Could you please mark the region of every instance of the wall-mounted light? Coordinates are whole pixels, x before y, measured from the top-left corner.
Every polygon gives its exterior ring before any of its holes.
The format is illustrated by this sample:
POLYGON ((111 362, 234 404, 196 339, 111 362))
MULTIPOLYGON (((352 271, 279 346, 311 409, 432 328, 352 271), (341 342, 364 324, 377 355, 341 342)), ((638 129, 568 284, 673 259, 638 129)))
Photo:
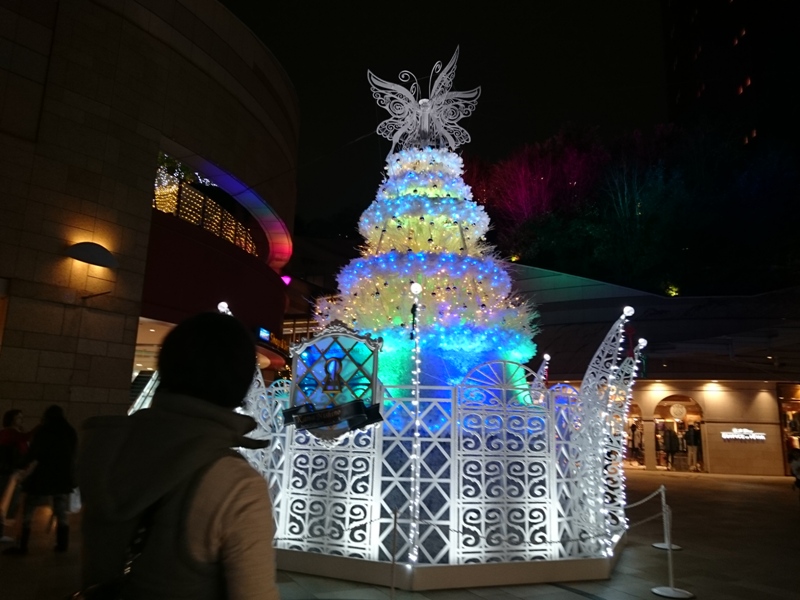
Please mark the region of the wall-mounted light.
POLYGON ((94 265, 110 268, 116 268, 119 266, 116 258, 112 255, 110 251, 101 245, 94 242, 81 242, 73 245, 68 248, 66 254, 71 258, 94 265))

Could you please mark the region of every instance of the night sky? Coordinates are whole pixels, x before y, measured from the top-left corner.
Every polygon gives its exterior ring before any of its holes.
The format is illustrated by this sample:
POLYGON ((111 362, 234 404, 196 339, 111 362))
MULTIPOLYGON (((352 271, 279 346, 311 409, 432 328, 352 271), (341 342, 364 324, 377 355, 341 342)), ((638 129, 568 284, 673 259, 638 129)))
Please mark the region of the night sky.
POLYGON ((660 3, 640 0, 591 2, 583 0, 531 1, 524 8, 504 2, 486 3, 480 11, 469 10, 464 3, 374 3, 367 12, 350 4, 267 3, 233 0, 223 2, 261 38, 285 68, 297 91, 301 112, 298 218, 306 221, 343 210, 362 211, 374 199, 390 144, 374 132, 377 125, 389 115, 373 101, 365 73, 369 69, 382 79, 399 83, 398 73, 406 68, 415 74, 427 92, 427 77, 436 61, 447 63, 458 45, 461 51, 453 90, 483 89, 475 114, 459 123, 472 135, 472 142, 459 150, 489 160, 501 158, 524 143, 542 141, 569 123, 579 126, 596 126, 600 136, 608 138, 633 128, 646 128, 667 119, 660 3))

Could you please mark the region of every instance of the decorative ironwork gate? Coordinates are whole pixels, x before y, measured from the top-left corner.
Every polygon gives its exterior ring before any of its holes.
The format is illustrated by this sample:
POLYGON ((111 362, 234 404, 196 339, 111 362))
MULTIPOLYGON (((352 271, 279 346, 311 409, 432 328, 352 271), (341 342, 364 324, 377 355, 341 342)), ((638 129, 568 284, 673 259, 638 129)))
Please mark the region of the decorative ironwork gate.
POLYGON ((556 482, 554 466, 555 434, 551 400, 546 389, 536 381, 536 374, 522 365, 500 361, 482 365, 471 372, 461 387, 456 420, 459 425, 455 463, 459 464, 455 522, 460 532, 454 550, 457 563, 545 559, 557 558, 559 552, 553 543, 557 513, 551 494, 556 482), (544 389, 534 399, 532 389, 544 389))
MULTIPOLYGON (((417 562, 427 564, 456 564, 550 559, 594 555, 597 548, 579 515, 585 505, 576 458, 580 453, 581 418, 580 400, 574 388, 563 385, 547 389, 540 376, 522 365, 501 361, 477 367, 460 387, 421 387, 419 396, 420 432, 419 456, 414 456, 415 411, 411 386, 388 388, 384 402, 384 422, 378 427, 349 434, 337 444, 325 444, 303 431, 275 429, 272 452, 285 447, 284 457, 270 456, 271 469, 260 468, 270 482, 276 514, 278 547, 375 560, 404 562, 411 552, 412 506, 419 503, 417 562), (419 464, 419 478, 411 478, 412 466, 419 464)), ((263 413, 267 418, 280 413, 281 405, 263 413)))
POLYGON ((371 560, 429 564, 461 564, 607 556, 625 526, 624 485, 620 462, 626 434, 618 424, 624 420, 643 339, 623 362, 618 359, 628 310, 611 328, 591 363, 579 391, 565 383, 546 387, 547 356, 538 373, 518 364, 499 360, 476 367, 458 387, 392 386, 382 389, 381 413, 384 421, 369 429, 350 432, 335 440, 325 440, 282 425, 282 411, 289 401, 286 383, 277 382, 248 402, 247 412, 254 415, 273 442, 268 449, 250 459, 270 483, 277 525, 277 547, 371 560))

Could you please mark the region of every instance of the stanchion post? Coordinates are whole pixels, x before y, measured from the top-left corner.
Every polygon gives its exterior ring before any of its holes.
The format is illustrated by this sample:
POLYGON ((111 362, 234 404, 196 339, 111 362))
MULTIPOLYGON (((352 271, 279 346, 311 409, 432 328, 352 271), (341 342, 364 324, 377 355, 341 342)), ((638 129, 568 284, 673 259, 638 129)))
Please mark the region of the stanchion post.
POLYGON ((674 580, 672 554, 671 535, 671 511, 668 505, 664 505, 665 538, 665 542, 668 555, 668 580, 669 586, 662 586, 651 588, 652 593, 662 597, 685 599, 694 597, 694 594, 688 591, 674 587, 674 580))
POLYGON ((653 547, 664 550, 672 550, 674 551, 683 549, 680 546, 672 544, 668 540, 669 536, 668 527, 668 514, 669 508, 666 501, 666 489, 662 484, 659 489, 661 497, 662 520, 664 533, 664 541, 651 544, 653 547))
POLYGON ((664 518, 665 538, 665 542, 667 546, 668 564, 668 582, 670 588, 674 588, 674 579, 673 562, 671 538, 671 509, 667 506, 665 506, 664 518))

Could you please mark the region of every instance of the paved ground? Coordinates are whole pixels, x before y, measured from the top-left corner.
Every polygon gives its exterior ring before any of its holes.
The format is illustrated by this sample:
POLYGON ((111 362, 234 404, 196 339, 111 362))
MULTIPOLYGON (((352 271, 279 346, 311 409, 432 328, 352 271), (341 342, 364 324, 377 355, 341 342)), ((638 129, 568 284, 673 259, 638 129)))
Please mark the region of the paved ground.
MULTIPOLYGON (((674 553, 674 586, 702 599, 721 600, 783 600, 800 597, 800 500, 788 477, 743 477, 685 473, 631 471, 628 475, 628 499, 632 504, 664 484, 674 517, 674 542, 684 549, 674 553)), ((593 582, 501 587, 409 593, 364 585, 284 572, 278 573, 282 600, 521 600, 623 600, 657 598, 651 591, 653 587, 669 585, 666 552, 652 547, 651 543, 661 541, 663 536, 660 521, 652 521, 636 526, 637 522, 657 512, 657 502, 651 502, 630 511, 631 528, 627 544, 611 579, 593 582)), ((79 555, 76 542, 64 556, 52 553, 53 538, 45 532, 46 522, 40 522, 35 529, 30 555, 23 557, 0 556, 0 599, 5 600, 61 600, 78 586, 79 555)))

